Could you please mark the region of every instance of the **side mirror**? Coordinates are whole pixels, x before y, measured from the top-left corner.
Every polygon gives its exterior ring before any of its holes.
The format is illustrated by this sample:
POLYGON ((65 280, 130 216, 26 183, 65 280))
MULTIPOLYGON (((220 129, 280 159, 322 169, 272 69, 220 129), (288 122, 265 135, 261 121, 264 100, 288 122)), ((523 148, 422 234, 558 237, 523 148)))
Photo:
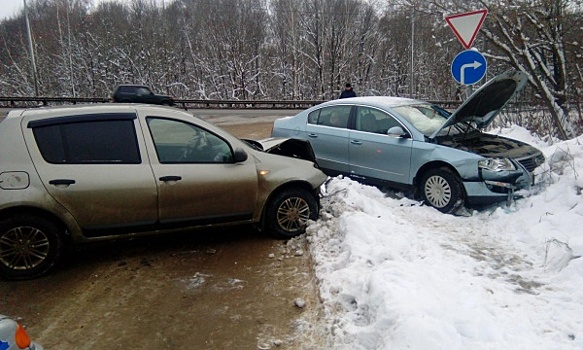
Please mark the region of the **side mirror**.
POLYGON ((399 126, 395 126, 388 129, 387 134, 387 135, 395 137, 409 138, 410 137, 408 133, 407 133, 399 126))
POLYGON ((240 148, 236 148, 234 152, 234 161, 237 163, 246 161, 248 159, 248 155, 244 150, 240 148))

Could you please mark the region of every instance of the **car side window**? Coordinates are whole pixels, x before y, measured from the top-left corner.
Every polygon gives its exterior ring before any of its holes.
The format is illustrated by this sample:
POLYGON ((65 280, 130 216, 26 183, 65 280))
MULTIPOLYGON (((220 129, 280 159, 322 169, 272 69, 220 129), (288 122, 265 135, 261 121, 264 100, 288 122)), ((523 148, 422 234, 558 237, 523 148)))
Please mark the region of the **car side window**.
POLYGON ((141 87, 137 89, 137 94, 140 95, 150 95, 151 93, 152 92, 148 89, 144 87, 141 87))
POLYGON ((322 108, 312 112, 308 116, 308 123, 326 126, 341 128, 347 128, 351 110, 351 106, 333 106, 329 107, 322 108))
POLYGON ((230 146, 226 141, 209 131, 192 124, 180 121, 164 118, 148 117, 147 120, 149 129, 153 139, 159 161, 164 164, 171 163, 231 163, 235 160, 230 146))
POLYGON ((367 107, 358 107, 356 117, 355 129, 361 131, 383 134, 387 134, 388 129, 395 126, 400 126, 399 122, 391 116, 379 110, 373 108, 367 107))
POLYGON ((83 121, 77 120, 71 123, 72 117, 67 117, 70 122, 57 123, 59 122, 39 124, 31 123, 34 136, 42 156, 47 162, 57 164, 140 164, 141 160, 133 119, 119 120, 103 120, 83 121))
POLYGON ((321 109, 317 109, 319 110, 312 111, 308 116, 308 123, 317 125, 321 109))

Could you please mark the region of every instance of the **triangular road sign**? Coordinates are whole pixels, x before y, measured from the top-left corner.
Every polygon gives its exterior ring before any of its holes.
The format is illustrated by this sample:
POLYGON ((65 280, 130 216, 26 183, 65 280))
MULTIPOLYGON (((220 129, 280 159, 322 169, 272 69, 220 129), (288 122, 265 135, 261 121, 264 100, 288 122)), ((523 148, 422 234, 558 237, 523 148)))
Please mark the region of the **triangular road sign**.
POLYGON ((448 16, 445 19, 456 35, 462 44, 466 49, 470 49, 482 24, 483 23, 488 11, 485 9, 472 12, 448 16))

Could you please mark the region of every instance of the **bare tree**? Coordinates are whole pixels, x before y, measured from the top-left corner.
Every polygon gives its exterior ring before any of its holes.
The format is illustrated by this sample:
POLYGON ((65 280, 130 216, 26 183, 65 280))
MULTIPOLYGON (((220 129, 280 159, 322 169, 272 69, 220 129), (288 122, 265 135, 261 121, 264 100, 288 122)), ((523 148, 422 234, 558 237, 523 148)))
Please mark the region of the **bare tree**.
POLYGON ((414 6, 428 13, 432 13, 442 17, 449 14, 475 10, 477 6, 489 9, 488 19, 482 29, 488 43, 485 55, 492 59, 528 73, 530 84, 536 88, 536 96, 549 110, 558 135, 562 140, 575 135, 574 125, 569 118, 567 97, 571 82, 567 75, 567 53, 563 23, 565 16, 577 2, 561 0, 533 0, 529 1, 519 0, 489 1, 484 0, 470 4, 461 0, 449 1, 438 0, 425 2, 417 1, 406 1, 406 6, 414 6))
MULTIPOLYGON (((450 73, 450 63, 461 48, 444 19, 446 15, 487 8, 489 13, 474 46, 487 56, 490 76, 512 67, 529 73, 530 86, 521 98, 537 102, 549 112, 530 124, 562 138, 568 138, 583 130, 580 95, 583 91, 583 0, 513 0, 468 2, 460 0, 400 0, 388 2, 383 9, 378 2, 359 0, 112 0, 94 5, 92 0, 30 0, 29 11, 41 94, 55 96, 108 96, 116 83, 144 83, 179 97, 218 99, 335 99, 345 82, 352 82, 360 95, 398 95, 434 100, 454 99, 457 87, 450 73), (579 108, 579 120, 573 112, 573 103, 579 108)), ((33 95, 34 89, 23 15, 0 22, 0 95, 33 95)))

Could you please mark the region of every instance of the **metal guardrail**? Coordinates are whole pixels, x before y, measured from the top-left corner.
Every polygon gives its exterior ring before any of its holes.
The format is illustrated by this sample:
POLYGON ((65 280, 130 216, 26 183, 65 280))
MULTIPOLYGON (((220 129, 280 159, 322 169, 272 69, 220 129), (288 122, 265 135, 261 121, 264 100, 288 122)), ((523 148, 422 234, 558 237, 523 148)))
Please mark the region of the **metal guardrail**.
MULTIPOLYGON (((175 105, 184 109, 280 109, 305 109, 327 101, 325 100, 213 100, 191 99, 175 99, 175 105)), ((0 108, 10 108, 33 107, 53 105, 92 103, 106 103, 111 102, 111 98, 88 97, 0 97, 0 108)), ((461 101, 453 100, 431 100, 427 102, 433 103, 447 109, 455 109, 460 105, 461 101)), ((522 101, 517 102, 511 102, 508 107, 526 105, 532 106, 532 102, 522 101)), ((581 111, 582 102, 578 100, 569 102, 577 111, 581 111)), ((540 109, 547 109, 543 106, 539 106, 540 109)))
MULTIPOLYGON (((175 105, 184 109, 265 109, 306 109, 327 101, 325 100, 212 100, 190 99, 175 99, 175 105)), ((0 107, 9 108, 34 107, 54 105, 92 103, 106 103, 111 102, 111 98, 87 97, 89 98, 77 97, 0 97, 0 107)), ((445 108, 454 108, 459 105, 460 101, 429 101, 445 108)))
MULTIPOLYGON (((327 101, 322 100, 222 100, 179 99, 175 99, 175 105, 184 109, 197 108, 202 108, 211 109, 216 108, 225 109, 232 108, 243 109, 247 108, 252 109, 305 109, 327 101)), ((68 104, 97 103, 107 103, 112 101, 108 98, 98 98, 94 97, 90 98, 74 97, 0 97, 0 107, 10 108, 42 106, 68 104)))
POLYGON ((41 105, 45 106, 50 104, 65 103, 77 104, 78 103, 100 103, 109 102, 111 99, 103 98, 88 98, 66 97, 0 97, 0 106, 5 107, 30 107, 36 105, 41 105))
POLYGON ((217 108, 225 109, 231 108, 244 109, 248 108, 251 109, 305 109, 327 101, 324 100, 263 100, 202 100, 180 99, 176 99, 174 104, 181 106, 185 109, 192 108, 210 108, 208 109, 217 108))

